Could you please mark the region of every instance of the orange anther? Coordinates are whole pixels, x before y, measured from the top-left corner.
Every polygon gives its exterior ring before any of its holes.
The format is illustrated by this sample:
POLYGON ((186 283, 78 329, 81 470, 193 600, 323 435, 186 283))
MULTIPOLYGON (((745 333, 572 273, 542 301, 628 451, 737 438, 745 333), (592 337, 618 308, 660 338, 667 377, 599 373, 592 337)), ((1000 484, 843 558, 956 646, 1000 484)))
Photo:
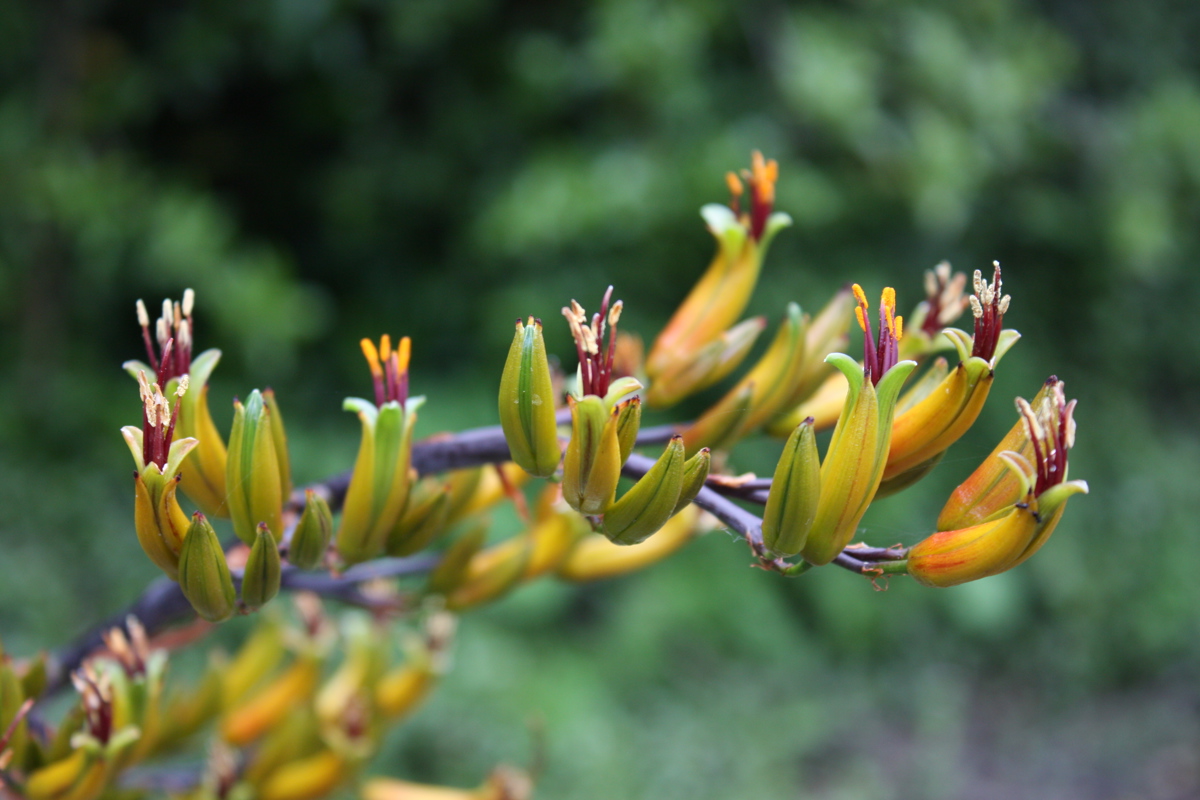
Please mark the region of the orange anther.
POLYGON ((382 376, 382 369, 380 363, 379 354, 375 345, 370 339, 365 338, 360 341, 360 345, 364 356, 368 363, 373 376, 377 377, 382 376))
POLYGON ((409 366, 411 351, 411 342, 410 337, 406 336, 401 338, 397 346, 398 366, 399 375, 407 373, 409 366))

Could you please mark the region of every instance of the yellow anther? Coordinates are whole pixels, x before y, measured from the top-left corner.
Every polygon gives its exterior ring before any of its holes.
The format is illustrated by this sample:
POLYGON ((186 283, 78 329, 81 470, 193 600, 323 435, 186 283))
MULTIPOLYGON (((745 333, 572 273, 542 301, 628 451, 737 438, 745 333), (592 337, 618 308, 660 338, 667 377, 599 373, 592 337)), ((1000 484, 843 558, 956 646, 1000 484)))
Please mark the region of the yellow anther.
POLYGON ((379 347, 379 357, 381 362, 386 363, 390 358, 392 350, 390 337, 387 333, 381 336, 379 347))
POLYGON ((881 295, 881 305, 893 315, 896 304, 896 297, 894 287, 885 287, 881 295))
POLYGON ((735 199, 740 198, 744 193, 744 186, 742 182, 734 172, 731 171, 726 173, 726 182, 732 197, 735 199))
POLYGON ((881 296, 881 307, 884 313, 885 326, 888 331, 893 337, 898 339, 899 335, 896 332, 895 301, 895 290, 891 287, 885 287, 881 296))
POLYGON ((983 317, 983 308, 979 298, 975 295, 969 296, 969 301, 972 311, 973 316, 977 319, 983 317))
POLYGON ((398 373, 402 375, 408 372, 411 353, 411 341, 410 337, 406 336, 399 340, 396 353, 398 362, 398 373))
POLYGON ((894 336, 897 341, 901 339, 903 335, 903 316, 896 316, 894 320, 894 336))
POLYGON ((623 301, 619 300, 614 303, 609 312, 608 321, 608 325, 612 327, 617 325, 623 309, 623 301))
POLYGON ((852 287, 853 294, 858 304, 855 310, 855 316, 861 329, 864 333, 868 332, 867 320, 865 315, 869 308, 869 304, 862 288, 859 284, 855 283, 852 287))
POLYGON ((184 396, 187 391, 189 384, 189 377, 186 373, 179 377, 178 387, 175 393, 178 398, 184 396))
POLYGON ((379 354, 375 344, 369 339, 365 338, 360 341, 360 345, 364 356, 368 363, 373 376, 382 376, 382 369, 380 363, 379 354))
POLYGON ((859 306, 864 310, 869 310, 869 305, 865 293, 859 284, 856 283, 852 285, 852 291, 859 306))

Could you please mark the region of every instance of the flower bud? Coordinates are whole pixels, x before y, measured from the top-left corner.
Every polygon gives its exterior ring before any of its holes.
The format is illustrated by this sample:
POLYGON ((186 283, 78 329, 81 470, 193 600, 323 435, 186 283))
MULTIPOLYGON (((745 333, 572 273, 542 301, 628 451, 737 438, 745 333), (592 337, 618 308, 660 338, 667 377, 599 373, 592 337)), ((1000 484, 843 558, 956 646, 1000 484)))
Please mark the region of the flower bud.
POLYGON ((426 590, 432 594, 448 595, 463 583, 468 574, 468 569, 473 558, 482 548, 486 540, 488 528, 487 524, 477 524, 459 537, 446 551, 438 565, 430 574, 426 590))
POLYGON ((309 488, 305 493, 305 508, 294 529, 288 550, 288 561, 295 566, 304 569, 313 569, 322 563, 332 537, 332 513, 326 500, 309 488))
POLYGON ((771 345, 752 369, 715 405, 703 414, 686 434, 689 452, 693 452, 701 446, 708 446, 714 449, 728 448, 744 435, 760 427, 794 403, 794 397, 804 358, 806 321, 798 305, 792 303, 787 306, 787 316, 771 345), (743 404, 747 407, 735 429, 715 421, 729 418, 735 409, 743 404), (724 429, 724 437, 712 440, 701 434, 724 429), (744 400, 746 389, 750 389, 748 401, 744 400))
POLYGON ((531 316, 524 326, 518 319, 515 334, 501 378, 499 398, 500 421, 513 460, 530 474, 539 477, 548 477, 556 471, 561 457, 555 418, 555 396, 540 321, 531 316))
POLYGON ((629 545, 617 545, 601 534, 590 534, 580 540, 557 570, 558 576, 564 580, 579 582, 608 579, 642 569, 668 557, 684 546, 695 536, 699 510, 690 505, 674 516, 654 535, 639 544, 629 545))
POLYGON ((642 406, 640 398, 634 397, 617 406, 618 415, 617 424, 617 433, 621 462, 623 465, 635 447, 640 424, 642 406))
POLYGON ((325 749, 281 766, 265 779, 256 796, 260 800, 314 800, 330 793, 350 775, 349 765, 345 757, 332 750, 325 749))
POLYGON ((264 523, 260 523, 257 529, 255 542, 252 547, 244 569, 241 590, 241 600, 244 607, 250 611, 256 610, 274 598, 280 588, 282 568, 278 545, 264 523))
POLYGON ((458 611, 496 600, 521 582, 533 552, 533 539, 526 533, 508 539, 500 543, 478 551, 473 554, 462 573, 460 581, 446 595, 446 609, 453 611, 458 611))
POLYGON ((656 408, 666 408, 720 381, 741 364, 766 326, 766 317, 755 317, 744 321, 723 332, 714 340, 702 347, 689 358, 679 360, 652 381, 646 395, 647 403, 656 408))
POLYGON ((562 487, 564 499, 580 513, 592 515, 603 513, 613 503, 622 465, 618 428, 620 412, 616 407, 610 410, 599 396, 587 395, 580 399, 568 398, 572 416, 572 437, 567 447, 564 461, 562 487))
POLYGON ((800 552, 804 546, 816 515, 820 491, 820 463, 817 452, 813 422, 811 418, 801 423, 792 434, 785 445, 775 470, 763 515, 762 530, 764 544, 771 551, 782 556, 790 556, 800 552))
POLYGON ((270 387, 263 391, 263 401, 269 411, 268 416, 271 434, 278 463, 282 493, 285 498, 290 496, 293 488, 292 484, 286 433, 282 416, 274 392, 270 387))
POLYGON ((640 542, 659 530, 674 513, 682 490, 685 453, 682 436, 675 436, 670 440, 663 453, 651 468, 617 501, 604 514, 602 533, 615 543, 628 546, 640 542))
POLYGON ((709 473, 711 462, 711 454, 709 448, 703 448, 684 463, 683 476, 680 495, 675 507, 676 514, 691 503, 696 497, 704 486, 709 473))
POLYGON ((415 486, 406 508, 389 536, 386 552, 389 556, 400 557, 411 555, 424 549, 446 530, 448 513, 450 505, 450 494, 447 487, 439 483, 422 481, 415 486))
POLYGON ((192 522, 185 537, 179 559, 179 584, 185 596, 199 615, 210 622, 220 622, 232 616, 236 605, 236 593, 225 555, 215 532, 202 513, 197 512, 193 516, 192 522))
POLYGON ((301 655, 281 674, 277 676, 247 700, 237 704, 227 713, 220 726, 221 736, 229 744, 240 747, 254 741, 280 723, 293 709, 310 702, 320 674, 320 661, 311 655, 301 655))
POLYGON ((286 654, 283 631, 280 623, 268 615, 260 618, 253 631, 241 646, 232 661, 221 669, 222 685, 222 707, 228 709, 240 702, 253 687, 275 669, 286 654))
POLYGON ((734 389, 683 431, 686 453, 691 456, 703 449, 727 442, 735 442, 744 428, 744 423, 750 415, 754 383, 739 383, 734 389))
POLYGON ((265 523, 277 542, 282 537, 282 513, 284 496, 279 457, 276 452, 274 435, 272 431, 271 412, 259 390, 253 390, 245 405, 234 400, 234 417, 229 440, 229 457, 226 470, 227 490, 227 503, 235 534, 248 545, 254 545, 258 523, 265 523))

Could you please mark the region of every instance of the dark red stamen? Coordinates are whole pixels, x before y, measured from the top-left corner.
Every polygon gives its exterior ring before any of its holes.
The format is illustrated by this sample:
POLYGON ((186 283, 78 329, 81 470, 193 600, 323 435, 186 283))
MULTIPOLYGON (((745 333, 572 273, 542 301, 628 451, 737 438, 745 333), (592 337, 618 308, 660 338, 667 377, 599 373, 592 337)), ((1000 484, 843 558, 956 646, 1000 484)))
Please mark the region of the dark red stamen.
POLYGON ((996 262, 989 297, 976 296, 978 305, 972 303, 973 310, 976 314, 975 321, 972 355, 990 361, 994 356, 1002 328, 1003 318, 1007 303, 1001 292, 1001 268, 996 262))

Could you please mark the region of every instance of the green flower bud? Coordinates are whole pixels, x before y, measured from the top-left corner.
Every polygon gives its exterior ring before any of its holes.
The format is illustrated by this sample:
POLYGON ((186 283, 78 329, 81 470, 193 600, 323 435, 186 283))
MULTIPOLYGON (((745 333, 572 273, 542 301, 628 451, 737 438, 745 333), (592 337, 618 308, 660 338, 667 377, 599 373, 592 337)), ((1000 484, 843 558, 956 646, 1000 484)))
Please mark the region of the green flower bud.
POLYGON ((815 517, 820 493, 820 464, 817 452, 814 429, 814 420, 810 417, 798 426, 789 438, 782 452, 775 471, 763 516, 762 529, 764 543, 768 549, 781 556, 791 556, 800 551, 804 545, 815 517))
POLYGON ((487 537, 488 525, 484 523, 475 525, 457 539, 447 550, 438 565, 430 574, 426 591, 432 594, 448 595, 462 584, 467 575, 468 568, 473 557, 482 549, 487 537))
POLYGON ((218 622, 228 619, 234 613, 236 602, 236 592, 223 550, 215 532, 202 513, 196 512, 183 543, 179 559, 179 584, 185 596, 199 615, 208 621, 218 622))
POLYGON ((636 444, 637 435, 639 431, 642 407, 640 398, 635 397, 618 405, 617 434, 622 465, 628 458, 636 444))
POLYGON ((674 514, 682 491, 685 456, 685 451, 682 436, 674 436, 660 457, 649 471, 605 513, 602 532, 615 544, 632 545, 642 541, 660 529, 674 514))
POLYGON ((675 508, 675 513, 679 512, 693 501, 704 486, 710 470, 711 456, 709 448, 703 448, 684 463, 683 478, 680 495, 675 508))
POLYGON ((585 514, 601 514, 613 503, 622 463, 618 431, 619 410, 614 408, 610 410, 600 396, 588 395, 580 399, 568 398, 572 416, 572 436, 567 448, 564 462, 562 488, 564 498, 571 507, 585 514))
POLYGON ((420 482, 414 489, 408 505, 390 534, 386 548, 388 556, 401 557, 411 555, 424 549, 446 529, 448 513, 450 509, 450 492, 446 486, 432 482, 420 482))
POLYGON ((290 563, 302 569, 314 569, 322 562, 332 537, 332 514, 328 504, 320 495, 310 489, 305 492, 306 499, 304 510, 293 532, 288 552, 288 559, 290 563))
POLYGON ((554 393, 540 320, 530 317, 524 326, 518 319, 514 337, 501 378, 499 397, 499 413, 501 425, 513 460, 526 471, 538 477, 549 477, 557 469, 561 455, 555 418, 554 393))
POLYGON ((272 431, 271 412, 259 391, 253 390, 244 406, 235 399, 234 406, 235 411, 229 442, 229 454, 226 471, 227 489, 227 503, 235 533, 245 544, 254 545, 258 523, 266 523, 277 543, 282 535, 282 513, 284 497, 280 463, 275 446, 275 438, 272 431))
POLYGON ((277 543, 264 522, 257 526, 255 543, 252 547, 244 569, 241 591, 242 606, 251 611, 256 610, 271 600, 279 592, 281 580, 281 561, 277 543))
POLYGON ((272 389, 268 388, 263 391, 263 400, 270 412, 269 416, 270 428, 277 459, 283 496, 288 498, 292 491, 291 475, 286 433, 282 416, 279 409, 275 394, 272 389))

